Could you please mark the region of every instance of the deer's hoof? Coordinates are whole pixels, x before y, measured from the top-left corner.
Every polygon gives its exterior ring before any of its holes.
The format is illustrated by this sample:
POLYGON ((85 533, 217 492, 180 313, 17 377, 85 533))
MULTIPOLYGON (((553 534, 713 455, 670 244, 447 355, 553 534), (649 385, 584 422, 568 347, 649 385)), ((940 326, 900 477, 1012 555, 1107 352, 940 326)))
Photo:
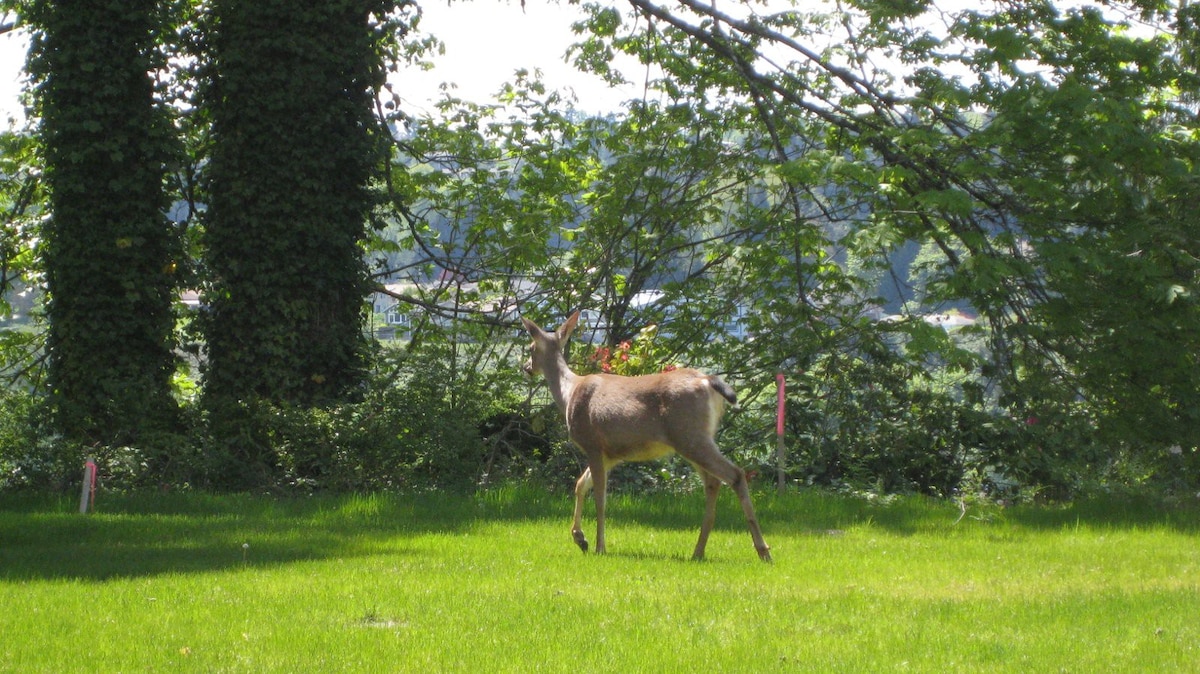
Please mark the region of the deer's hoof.
POLYGON ((588 542, 584 534, 580 531, 573 532, 573 537, 575 542, 584 553, 588 552, 589 546, 588 542))
POLYGON ((768 563, 773 561, 771 556, 769 547, 765 547, 758 550, 761 561, 768 563))

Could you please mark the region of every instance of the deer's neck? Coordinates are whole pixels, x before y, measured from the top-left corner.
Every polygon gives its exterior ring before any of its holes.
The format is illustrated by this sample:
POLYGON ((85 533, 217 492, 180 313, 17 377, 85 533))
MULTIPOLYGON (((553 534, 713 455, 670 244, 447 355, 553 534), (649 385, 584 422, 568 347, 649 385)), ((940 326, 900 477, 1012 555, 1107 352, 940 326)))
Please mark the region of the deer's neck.
POLYGON ((570 397, 578 377, 568 366, 563 356, 559 354, 544 370, 545 377, 550 391, 560 411, 565 414, 570 397))

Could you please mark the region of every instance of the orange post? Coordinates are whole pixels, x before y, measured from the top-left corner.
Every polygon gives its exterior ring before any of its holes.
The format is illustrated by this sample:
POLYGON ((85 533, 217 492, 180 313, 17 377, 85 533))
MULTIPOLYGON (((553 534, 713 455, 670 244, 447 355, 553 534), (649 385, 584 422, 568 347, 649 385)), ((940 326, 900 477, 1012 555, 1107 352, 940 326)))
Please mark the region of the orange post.
POLYGON ((776 452, 777 466, 777 487, 778 491, 781 495, 785 490, 786 451, 784 437, 784 426, 786 390, 785 377, 779 372, 776 376, 777 386, 777 422, 776 426, 777 444, 776 452))

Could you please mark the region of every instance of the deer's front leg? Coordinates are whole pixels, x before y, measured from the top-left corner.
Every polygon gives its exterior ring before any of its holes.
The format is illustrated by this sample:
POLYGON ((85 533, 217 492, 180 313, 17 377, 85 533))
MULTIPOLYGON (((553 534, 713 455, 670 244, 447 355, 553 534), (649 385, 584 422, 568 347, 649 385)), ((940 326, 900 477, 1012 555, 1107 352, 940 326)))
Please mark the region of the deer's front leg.
POLYGON ((588 550, 588 542, 581 526, 583 504, 588 493, 594 487, 590 468, 586 468, 577 481, 575 491, 575 506, 572 530, 572 535, 575 542, 585 554, 588 550))

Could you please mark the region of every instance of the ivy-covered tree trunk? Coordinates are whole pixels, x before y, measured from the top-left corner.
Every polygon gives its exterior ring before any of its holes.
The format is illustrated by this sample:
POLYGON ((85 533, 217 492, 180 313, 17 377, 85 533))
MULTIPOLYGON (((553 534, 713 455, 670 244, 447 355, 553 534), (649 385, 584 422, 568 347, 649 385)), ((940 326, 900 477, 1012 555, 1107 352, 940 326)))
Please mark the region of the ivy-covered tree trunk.
POLYGON ((42 253, 49 295, 48 373, 60 431, 72 442, 110 445, 142 442, 146 431, 160 430, 175 412, 169 384, 174 368, 172 310, 177 239, 164 216, 163 176, 170 146, 164 114, 156 102, 151 72, 155 69, 155 35, 160 16, 156 0, 57 0, 31 3, 27 17, 36 30, 31 71, 37 79, 51 216, 44 225, 42 253))
POLYGON ((274 464, 253 416, 259 402, 311 405, 334 400, 359 384, 363 371, 363 308, 368 285, 360 246, 371 204, 367 185, 379 156, 374 147, 372 79, 380 73, 371 18, 392 3, 357 0, 312 3, 299 0, 220 0, 212 4, 213 22, 208 38, 211 73, 206 104, 213 119, 205 255, 212 279, 208 294, 206 395, 216 434, 232 460, 230 480, 260 481, 274 464))

